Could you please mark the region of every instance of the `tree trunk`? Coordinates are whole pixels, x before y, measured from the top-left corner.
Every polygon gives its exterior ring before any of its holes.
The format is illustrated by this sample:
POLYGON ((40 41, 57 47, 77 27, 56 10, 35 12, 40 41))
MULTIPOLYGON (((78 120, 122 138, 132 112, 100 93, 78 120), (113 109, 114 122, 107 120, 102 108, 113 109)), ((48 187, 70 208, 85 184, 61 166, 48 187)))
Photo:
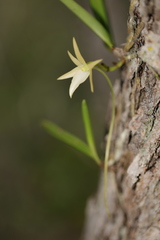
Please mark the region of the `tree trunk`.
POLYGON ((109 209, 111 216, 109 219, 104 206, 104 191, 103 172, 101 175, 97 195, 89 200, 86 209, 86 218, 84 231, 82 239, 87 240, 160 240, 160 81, 158 77, 160 74, 160 0, 132 0, 130 5, 128 25, 129 35, 126 46, 126 50, 130 53, 130 58, 126 63, 121 70, 121 78, 116 82, 115 86, 116 100, 117 104, 116 109, 116 120, 112 142, 112 147, 110 155, 107 192, 109 209))

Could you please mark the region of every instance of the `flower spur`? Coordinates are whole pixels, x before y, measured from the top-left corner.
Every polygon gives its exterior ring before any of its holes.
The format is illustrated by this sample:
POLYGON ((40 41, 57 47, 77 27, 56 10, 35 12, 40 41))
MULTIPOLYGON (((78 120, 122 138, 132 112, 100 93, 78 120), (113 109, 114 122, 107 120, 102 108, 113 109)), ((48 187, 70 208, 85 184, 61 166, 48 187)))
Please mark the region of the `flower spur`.
POLYGON ((80 84, 87 80, 88 76, 89 77, 91 90, 93 93, 94 89, 93 87, 92 70, 93 68, 102 61, 102 59, 86 63, 80 52, 77 44, 75 38, 73 38, 73 46, 76 58, 68 51, 68 54, 70 58, 77 67, 76 67, 70 71, 63 75, 58 78, 57 80, 61 80, 69 78, 72 78, 72 80, 69 90, 69 92, 70 97, 71 99, 74 92, 78 87, 80 84))

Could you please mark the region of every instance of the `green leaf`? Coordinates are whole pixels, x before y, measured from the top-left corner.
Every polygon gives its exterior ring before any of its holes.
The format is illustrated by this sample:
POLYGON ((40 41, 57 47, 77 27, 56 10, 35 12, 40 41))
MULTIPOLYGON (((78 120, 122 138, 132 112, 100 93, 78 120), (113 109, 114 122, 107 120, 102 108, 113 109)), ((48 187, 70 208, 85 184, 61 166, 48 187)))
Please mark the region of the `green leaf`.
POLYGON ((90 116, 89 118, 89 113, 86 101, 84 99, 82 102, 82 113, 85 130, 86 136, 87 141, 93 155, 94 155, 95 160, 99 165, 101 162, 101 161, 98 156, 95 144, 93 133, 91 125, 90 116))
MULTIPOLYGON (((78 4, 75 1, 71 0, 59 0, 64 4, 78 17, 96 34, 107 44, 110 49, 114 48, 113 47, 113 43, 109 33, 107 31, 100 22, 95 19, 94 17, 78 4)), ((100 0, 96 0, 98 1, 100 0)))
POLYGON ((92 154, 90 149, 87 145, 87 144, 83 142, 83 141, 71 134, 66 131, 65 131, 61 128, 55 124, 47 120, 44 120, 42 123, 42 125, 51 135, 60 140, 71 146, 80 151, 86 155, 92 158, 93 158, 93 154, 92 154))
POLYGON ((89 0, 91 8, 96 18, 105 28, 109 34, 111 39, 112 39, 111 29, 110 26, 109 19, 106 7, 104 1, 105 0, 89 0))

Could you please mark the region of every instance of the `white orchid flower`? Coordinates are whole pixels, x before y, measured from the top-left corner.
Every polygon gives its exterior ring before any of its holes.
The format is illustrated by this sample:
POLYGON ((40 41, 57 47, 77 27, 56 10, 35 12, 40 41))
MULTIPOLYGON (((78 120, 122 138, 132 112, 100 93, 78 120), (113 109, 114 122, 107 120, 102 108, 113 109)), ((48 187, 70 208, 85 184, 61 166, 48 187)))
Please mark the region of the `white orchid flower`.
POLYGON ((80 52, 77 44, 75 38, 73 38, 73 46, 76 57, 76 59, 68 50, 68 54, 70 58, 77 67, 76 67, 70 71, 63 75, 58 78, 57 80, 61 80, 69 78, 72 78, 72 80, 69 90, 69 92, 70 97, 71 99, 74 92, 78 87, 80 84, 87 80, 88 76, 90 79, 90 84, 92 93, 94 91, 93 87, 92 70, 94 67, 102 61, 102 59, 86 63, 80 52))

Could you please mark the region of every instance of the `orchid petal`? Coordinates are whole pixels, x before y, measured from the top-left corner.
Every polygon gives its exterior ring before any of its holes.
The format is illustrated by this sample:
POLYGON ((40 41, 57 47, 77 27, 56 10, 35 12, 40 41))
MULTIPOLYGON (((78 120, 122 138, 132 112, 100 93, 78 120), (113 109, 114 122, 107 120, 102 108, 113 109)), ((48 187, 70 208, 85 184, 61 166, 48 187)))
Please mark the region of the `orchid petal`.
POLYGON ((69 78, 74 77, 80 69, 78 68, 80 67, 77 67, 75 68, 63 75, 58 78, 57 80, 61 80, 69 78))
POLYGON ((92 69, 98 64, 102 61, 102 59, 98 59, 100 60, 93 61, 89 63, 87 63, 89 69, 91 70, 92 69))
POLYGON ((74 64, 78 66, 82 65, 81 61, 80 63, 68 50, 68 54, 70 58, 73 62, 74 64))
POLYGON ((90 84, 91 92, 94 92, 94 88, 92 74, 92 70, 90 70, 90 77, 89 75, 90 84))
POLYGON ((57 80, 61 80, 69 78, 72 78, 72 81, 69 90, 69 94, 71 98, 74 92, 78 87, 81 83, 83 83, 89 76, 90 81, 90 85, 92 93, 94 91, 92 75, 92 69, 103 60, 101 59, 97 60, 92 62, 86 63, 80 52, 76 41, 74 37, 73 39, 73 46, 75 54, 75 56, 73 56, 68 50, 68 54, 73 63, 77 66, 76 67, 70 71, 63 75, 58 78, 57 80))
POLYGON ((79 62, 83 63, 81 64, 86 64, 86 63, 80 52, 76 41, 74 37, 73 40, 73 46, 75 54, 79 62))
POLYGON ((90 73, 90 71, 83 71, 79 70, 73 78, 69 89, 69 94, 72 99, 72 96, 74 92, 78 87, 79 85, 85 81, 88 77, 90 73))

